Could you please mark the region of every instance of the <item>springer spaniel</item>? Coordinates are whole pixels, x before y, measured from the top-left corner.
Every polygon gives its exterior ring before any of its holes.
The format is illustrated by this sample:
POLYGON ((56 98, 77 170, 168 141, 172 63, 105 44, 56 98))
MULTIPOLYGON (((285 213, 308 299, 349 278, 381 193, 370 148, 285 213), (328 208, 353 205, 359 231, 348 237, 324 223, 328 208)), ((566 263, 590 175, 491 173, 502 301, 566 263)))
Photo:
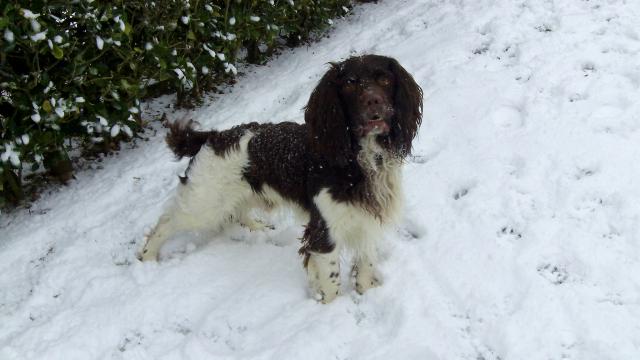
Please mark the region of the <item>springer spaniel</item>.
POLYGON ((305 125, 291 122, 259 124, 255 122, 239 125, 227 130, 194 131, 189 123, 173 123, 166 141, 178 158, 188 156, 191 160, 174 199, 150 234, 140 256, 143 261, 156 260, 161 246, 174 233, 185 230, 219 229, 230 220, 235 220, 253 230, 262 226, 250 217, 249 212, 256 207, 268 210, 284 204, 298 211, 308 222, 304 232, 300 251, 314 297, 324 303, 332 302, 340 290, 340 251, 345 246, 355 251, 355 287, 359 294, 381 283, 375 271, 376 247, 385 227, 397 220, 401 207, 401 165, 411 150, 411 144, 421 123, 422 111, 422 91, 408 72, 394 59, 374 54, 350 58, 340 63, 333 63, 312 93, 305 109, 305 125))

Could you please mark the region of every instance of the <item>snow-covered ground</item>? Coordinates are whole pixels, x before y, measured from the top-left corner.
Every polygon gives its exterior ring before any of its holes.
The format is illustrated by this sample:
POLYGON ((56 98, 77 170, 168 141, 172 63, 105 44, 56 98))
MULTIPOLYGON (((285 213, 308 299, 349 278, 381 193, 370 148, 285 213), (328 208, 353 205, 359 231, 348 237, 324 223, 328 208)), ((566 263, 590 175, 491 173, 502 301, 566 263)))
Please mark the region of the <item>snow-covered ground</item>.
POLYGON ((405 220, 386 237, 381 268, 385 285, 358 296, 344 274, 343 295, 329 305, 321 305, 309 298, 298 250, 301 227, 282 214, 275 219, 276 230, 255 234, 236 227, 212 239, 196 234, 183 234, 166 246, 162 263, 143 265, 134 259, 145 233, 158 217, 187 160, 176 163, 163 143, 162 131, 141 146, 104 161, 102 170, 81 172, 71 185, 41 199, 29 210, 0 216, 0 359, 467 359, 471 360, 524 359, 640 359, 640 182, 640 2, 626 0, 388 0, 358 7, 350 19, 337 21, 331 37, 311 46, 285 52, 267 66, 249 69, 230 94, 217 96, 191 115, 205 127, 223 128, 246 121, 302 121, 302 108, 326 66, 326 62, 366 52, 395 56, 415 77, 425 92, 425 115, 413 156, 405 168, 406 210, 405 220))

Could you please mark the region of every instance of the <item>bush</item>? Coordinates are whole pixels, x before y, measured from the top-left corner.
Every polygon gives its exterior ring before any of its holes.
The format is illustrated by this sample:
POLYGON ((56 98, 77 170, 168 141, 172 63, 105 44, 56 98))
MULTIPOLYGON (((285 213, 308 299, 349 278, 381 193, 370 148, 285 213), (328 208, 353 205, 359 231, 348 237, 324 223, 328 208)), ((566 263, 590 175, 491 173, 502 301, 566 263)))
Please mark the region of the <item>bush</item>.
POLYGON ((147 96, 177 91, 179 102, 198 100, 202 92, 235 75, 237 61, 263 62, 281 42, 294 45, 308 38, 312 32, 329 24, 331 18, 348 12, 349 0, 243 0, 191 1, 187 0, 125 1, 74 0, 70 1, 10 1, 1 9, 0 26, 0 207, 5 201, 15 202, 23 197, 25 179, 33 174, 47 172, 64 179, 69 177, 71 172, 70 151, 106 151, 116 148, 119 141, 130 139, 141 130, 140 101, 147 96))

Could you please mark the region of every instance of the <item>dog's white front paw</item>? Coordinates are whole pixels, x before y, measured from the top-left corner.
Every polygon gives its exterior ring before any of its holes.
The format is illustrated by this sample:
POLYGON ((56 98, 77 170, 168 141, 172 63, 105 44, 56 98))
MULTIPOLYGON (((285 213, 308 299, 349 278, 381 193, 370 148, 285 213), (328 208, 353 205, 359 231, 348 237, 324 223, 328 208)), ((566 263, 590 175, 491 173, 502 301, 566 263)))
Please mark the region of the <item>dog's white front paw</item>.
POLYGON ((339 293, 340 287, 340 269, 338 259, 334 254, 311 254, 307 266, 307 274, 311 293, 314 298, 320 302, 326 304, 332 302, 339 293))
POLYGON ((353 271, 355 274, 355 287, 356 291, 360 294, 364 294, 368 290, 380 286, 382 283, 380 277, 375 270, 372 263, 367 262, 365 263, 360 263, 354 267, 353 271))

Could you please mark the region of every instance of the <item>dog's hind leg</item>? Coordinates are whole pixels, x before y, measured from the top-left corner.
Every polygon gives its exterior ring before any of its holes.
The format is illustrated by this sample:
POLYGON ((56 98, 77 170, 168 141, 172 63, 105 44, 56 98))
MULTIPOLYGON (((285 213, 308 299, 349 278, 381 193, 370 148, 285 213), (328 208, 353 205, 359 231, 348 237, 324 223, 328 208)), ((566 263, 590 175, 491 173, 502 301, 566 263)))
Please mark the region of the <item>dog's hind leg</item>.
POLYGON ((233 217, 240 213, 245 213, 241 209, 253 193, 249 184, 243 180, 243 170, 248 162, 248 157, 246 149, 250 136, 246 136, 241 139, 238 150, 230 151, 223 155, 217 155, 213 150, 206 146, 202 147, 200 151, 193 160, 188 171, 188 178, 178 185, 177 191, 171 205, 161 217, 157 224, 150 234, 140 256, 143 261, 153 260, 157 259, 159 250, 166 240, 179 231, 194 231, 209 230, 218 231, 233 217))
POLYGON ((232 213, 230 210, 224 211, 230 207, 223 203, 211 206, 219 211, 211 211, 211 209, 202 209, 197 206, 184 207, 184 204, 195 204, 194 200, 189 198, 191 194, 179 193, 172 206, 162 215, 153 229, 148 235, 144 246, 138 257, 143 261, 152 261, 157 260, 160 249, 164 243, 177 233, 183 231, 219 231, 230 218, 232 213))
POLYGON ((165 213, 160 218, 157 224, 154 228, 148 235, 144 246, 141 252, 138 256, 141 261, 153 261, 157 260, 160 249, 167 239, 168 239, 177 232, 177 227, 172 223, 174 222, 169 214, 165 213))

